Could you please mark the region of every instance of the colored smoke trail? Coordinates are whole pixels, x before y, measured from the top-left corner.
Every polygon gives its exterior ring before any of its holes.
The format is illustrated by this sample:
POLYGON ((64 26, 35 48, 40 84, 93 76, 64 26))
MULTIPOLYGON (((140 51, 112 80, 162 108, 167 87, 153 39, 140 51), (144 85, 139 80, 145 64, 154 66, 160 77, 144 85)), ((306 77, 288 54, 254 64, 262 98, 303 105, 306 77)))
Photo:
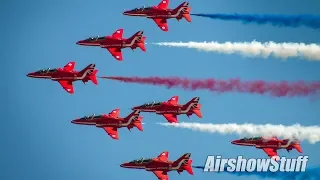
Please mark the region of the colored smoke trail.
POLYGON ((212 124, 190 123, 183 122, 179 123, 157 123, 163 126, 181 128, 186 129, 190 129, 196 131, 213 133, 228 134, 235 134, 239 135, 243 137, 248 136, 274 136, 286 138, 293 138, 297 139, 301 141, 307 140, 308 142, 312 144, 316 143, 320 141, 320 126, 301 126, 300 124, 290 125, 292 126, 277 125, 267 124, 263 125, 247 124, 237 124, 233 123, 227 124, 212 124))
POLYGON ((310 15, 270 15, 264 14, 266 15, 248 14, 191 14, 191 15, 210 18, 212 19, 216 19, 234 21, 241 21, 241 22, 246 24, 250 23, 261 24, 270 24, 274 26, 281 27, 299 27, 303 26, 315 29, 319 29, 320 27, 320 16, 310 15))
POLYGON ((223 43, 213 42, 167 42, 153 43, 153 44, 162 46, 175 47, 180 47, 196 49, 202 51, 221 53, 228 54, 233 54, 235 53, 243 55, 247 57, 260 57, 267 58, 271 56, 278 58, 285 59, 293 57, 297 57, 304 58, 308 60, 320 60, 320 45, 315 44, 293 43, 290 42, 286 43, 276 43, 272 41, 263 43, 255 41, 250 42, 227 42, 223 43))
MULTIPOLYGON (((310 180, 315 179, 313 180, 320 179, 320 167, 313 167, 311 168, 307 168, 305 172, 269 172, 271 171, 265 172, 259 172, 255 171, 251 172, 229 172, 225 170, 224 172, 238 176, 256 176, 260 178, 272 178, 286 180, 310 180)), ((193 168, 202 169, 203 171, 204 167, 205 166, 193 166, 193 168)), ((224 173, 222 172, 216 172, 219 173, 224 173)))
POLYGON ((165 86, 168 88, 183 88, 186 90, 208 90, 213 92, 217 92, 221 93, 226 92, 240 92, 258 94, 269 94, 273 96, 280 97, 287 96, 291 97, 296 96, 306 96, 312 94, 316 94, 320 89, 320 81, 307 83, 302 81, 294 82, 288 82, 284 81, 280 82, 266 82, 261 80, 253 81, 242 81, 238 79, 223 80, 209 79, 200 80, 183 78, 175 77, 161 78, 163 77, 99 77, 102 78, 120 81, 127 83, 131 83, 146 84, 158 86, 165 86))

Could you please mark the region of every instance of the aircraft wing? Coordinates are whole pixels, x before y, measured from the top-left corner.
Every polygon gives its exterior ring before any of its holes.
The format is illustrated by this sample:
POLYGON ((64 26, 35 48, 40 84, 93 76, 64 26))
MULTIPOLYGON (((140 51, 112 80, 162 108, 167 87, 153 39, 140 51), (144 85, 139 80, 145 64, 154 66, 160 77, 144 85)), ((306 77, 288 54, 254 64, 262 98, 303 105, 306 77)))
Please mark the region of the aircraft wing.
POLYGON ((112 35, 112 37, 118 39, 122 39, 124 30, 123 29, 119 29, 115 31, 112 35))
POLYGON ((119 137, 118 133, 117 128, 113 127, 105 127, 103 128, 110 137, 117 140, 119 139, 119 137))
POLYGON ((173 105, 177 105, 179 100, 179 96, 175 96, 171 97, 168 101, 169 104, 173 105))
POLYGON ((264 151, 270 158, 274 156, 278 156, 276 149, 270 148, 263 148, 264 151))
POLYGON ((177 115, 175 114, 163 114, 163 115, 167 120, 169 123, 178 123, 177 115))
POLYGON ((120 48, 107 48, 107 49, 116 60, 121 61, 123 59, 122 56, 122 52, 120 48))
POLYGON ((167 20, 164 18, 152 18, 156 24, 157 24, 160 29, 164 31, 168 31, 168 27, 167 20))
POLYGON ((168 161, 168 157, 169 155, 168 151, 164 151, 166 152, 163 152, 159 155, 157 157, 159 160, 164 162, 168 161))
POLYGON ((120 109, 116 109, 112 110, 109 114, 109 116, 114 118, 118 118, 120 113, 120 109))
POLYGON ((157 7, 161 9, 167 10, 169 5, 170 0, 162 0, 158 5, 157 7))
POLYGON ((60 84, 68 93, 73 94, 74 92, 74 90, 72 82, 73 81, 61 80, 57 82, 61 83, 60 84))
POLYGON ((151 171, 157 176, 158 180, 169 180, 169 178, 167 174, 167 172, 161 171, 151 171))
POLYGON ((65 65, 63 69, 66 71, 74 71, 75 63, 76 62, 69 62, 69 63, 65 65))

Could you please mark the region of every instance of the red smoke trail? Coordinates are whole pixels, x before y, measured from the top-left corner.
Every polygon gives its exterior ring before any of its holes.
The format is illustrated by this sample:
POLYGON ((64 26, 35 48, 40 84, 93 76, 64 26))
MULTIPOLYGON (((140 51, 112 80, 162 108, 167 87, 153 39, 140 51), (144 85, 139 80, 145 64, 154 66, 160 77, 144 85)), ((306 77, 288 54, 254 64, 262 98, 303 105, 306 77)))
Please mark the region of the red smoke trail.
POLYGON ((183 88, 186 90, 198 90, 203 89, 215 92, 242 92, 246 93, 267 94, 278 97, 287 96, 306 96, 312 94, 316 94, 320 89, 320 81, 307 83, 302 81, 292 82, 280 81, 282 82, 266 82, 261 80, 253 81, 248 81, 244 82, 239 79, 222 80, 208 79, 201 80, 173 77, 164 78, 158 77, 100 77, 102 78, 130 83, 146 84, 160 86, 166 86, 169 88, 175 87, 178 88, 183 88))

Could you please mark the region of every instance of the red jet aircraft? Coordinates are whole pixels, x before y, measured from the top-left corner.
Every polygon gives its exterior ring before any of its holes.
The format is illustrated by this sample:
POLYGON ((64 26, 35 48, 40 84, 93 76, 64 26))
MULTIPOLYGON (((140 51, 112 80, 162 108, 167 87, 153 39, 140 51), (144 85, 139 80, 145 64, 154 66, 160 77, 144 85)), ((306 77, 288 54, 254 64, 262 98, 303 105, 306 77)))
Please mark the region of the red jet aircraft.
POLYGON ((199 97, 195 97, 187 103, 183 105, 178 104, 179 96, 174 96, 171 98, 166 102, 156 102, 154 101, 150 103, 146 103, 140 106, 133 107, 132 110, 139 110, 143 112, 151 112, 162 115, 166 118, 169 123, 178 123, 177 115, 184 114, 186 114, 188 117, 195 113, 199 118, 202 118, 201 109, 200 111, 201 104, 199 104, 199 97))
POLYGON ((96 76, 97 70, 93 69, 95 68, 95 64, 91 64, 79 72, 74 70, 75 64, 75 62, 70 62, 63 67, 64 68, 59 68, 51 69, 49 68, 41 70, 27 74, 28 77, 37 78, 50 79, 54 81, 58 81, 60 84, 68 93, 73 94, 74 92, 73 82, 75 81, 82 80, 84 84, 90 80, 95 84, 97 85, 98 83, 96 76))
POLYGON ((236 145, 247 146, 254 146, 259 149, 263 149, 264 151, 270 158, 274 156, 278 156, 277 151, 279 149, 286 149, 288 152, 294 148, 295 149, 299 152, 302 153, 302 150, 300 144, 297 140, 290 139, 286 139, 282 140, 277 138, 277 137, 254 137, 250 138, 246 138, 238 140, 232 141, 231 143, 236 145))
POLYGON ((176 18, 178 21, 184 18, 189 22, 191 22, 191 18, 190 13, 191 8, 188 6, 189 4, 188 2, 184 2, 176 8, 174 9, 168 9, 169 4, 170 0, 162 0, 157 6, 147 7, 137 8, 130 10, 126 11, 122 14, 132 16, 139 16, 148 18, 153 19, 160 29, 166 32, 168 31, 168 28, 167 19, 174 18, 176 18))
POLYGON ((177 160, 176 161, 172 161, 168 160, 168 154, 170 154, 166 151, 161 153, 158 157, 154 158, 143 158, 129 162, 124 163, 120 165, 120 166, 124 168, 141 169, 145 169, 146 171, 150 171, 154 173, 157 177, 160 180, 169 180, 168 174, 167 173, 171 171, 177 171, 179 174, 185 170, 190 174, 193 175, 193 172, 191 164, 192 164, 192 160, 190 159, 191 153, 187 153, 182 156, 177 160))
POLYGON ((110 36, 99 37, 99 36, 95 37, 91 37, 87 39, 79 41, 75 44, 87 46, 99 46, 102 48, 106 48, 112 55, 116 60, 121 61, 123 58, 121 49, 130 47, 133 50, 137 48, 138 46, 142 51, 146 52, 145 41, 146 37, 143 36, 143 31, 139 31, 133 35, 133 36, 128 39, 123 38, 123 34, 124 30, 122 29, 118 29, 110 36))
POLYGON ((89 125, 93 125, 99 128, 103 128, 110 137, 117 140, 119 139, 118 130, 118 128, 127 127, 129 130, 135 127, 141 131, 143 131, 142 122, 143 117, 139 116, 140 111, 138 110, 133 111, 131 114, 124 118, 119 118, 120 110, 121 109, 113 109, 109 114, 97 115, 94 114, 90 116, 87 116, 71 121, 74 124, 89 125))

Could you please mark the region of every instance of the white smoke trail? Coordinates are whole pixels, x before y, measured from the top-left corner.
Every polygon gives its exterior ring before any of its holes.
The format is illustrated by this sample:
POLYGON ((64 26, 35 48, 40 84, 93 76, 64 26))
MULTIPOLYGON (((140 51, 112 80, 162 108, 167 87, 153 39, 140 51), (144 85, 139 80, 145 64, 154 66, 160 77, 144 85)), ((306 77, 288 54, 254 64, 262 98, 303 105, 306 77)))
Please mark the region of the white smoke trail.
POLYGON ((315 44, 293 43, 290 42, 286 43, 276 43, 271 41, 269 42, 262 43, 255 41, 249 42, 227 42, 223 43, 213 42, 167 42, 153 43, 153 44, 162 46, 175 47, 180 47, 191 48, 196 49, 201 51, 214 52, 228 54, 238 53, 248 57, 260 57, 267 58, 273 56, 279 58, 286 59, 292 57, 299 57, 304 58, 310 60, 320 60, 320 45, 315 44))
POLYGON ((212 124, 190 123, 183 122, 179 123, 156 123, 165 126, 170 126, 179 128, 183 128, 190 129, 196 131, 213 133, 228 134, 237 134, 241 136, 276 136, 286 138, 295 138, 301 141, 307 140, 312 144, 316 143, 320 141, 320 126, 302 126, 299 124, 295 124, 290 126, 278 125, 267 124, 263 125, 247 124, 237 124, 233 123, 227 124, 212 124))

